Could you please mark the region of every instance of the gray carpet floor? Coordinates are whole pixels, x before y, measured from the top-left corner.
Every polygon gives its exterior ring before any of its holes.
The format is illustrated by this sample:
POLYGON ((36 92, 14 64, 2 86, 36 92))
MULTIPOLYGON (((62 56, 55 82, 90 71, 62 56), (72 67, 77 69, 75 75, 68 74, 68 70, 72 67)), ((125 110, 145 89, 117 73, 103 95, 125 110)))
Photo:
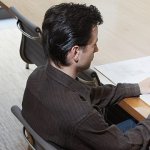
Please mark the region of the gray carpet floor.
POLYGON ((27 148, 27 144, 23 136, 22 131, 22 126, 21 124, 15 117, 11 112, 11 106, 16 105, 17 105, 21 108, 22 99, 26 81, 29 75, 33 70, 35 67, 34 65, 30 65, 30 69, 29 70, 25 69, 25 64, 22 60, 19 53, 19 49, 21 37, 21 32, 17 29, 15 21, 11 19, 11 20, 0 21, 0 150, 26 150, 27 148))

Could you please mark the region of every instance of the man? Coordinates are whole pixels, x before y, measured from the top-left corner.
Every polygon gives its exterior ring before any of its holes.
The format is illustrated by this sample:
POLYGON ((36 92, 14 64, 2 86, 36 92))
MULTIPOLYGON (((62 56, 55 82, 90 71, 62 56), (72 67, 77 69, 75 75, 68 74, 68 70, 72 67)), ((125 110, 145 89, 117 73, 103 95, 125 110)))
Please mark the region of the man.
POLYGON ((150 138, 150 116, 142 122, 141 122, 134 128, 124 133, 115 125, 109 126, 104 119, 103 114, 101 114, 101 109, 117 103, 126 97, 131 97, 138 96, 142 93, 150 93, 150 79, 143 80, 138 84, 123 84, 119 83, 117 86, 109 85, 100 86, 96 88, 89 87, 79 82, 77 78, 78 73, 89 68, 94 57, 94 53, 98 51, 97 43, 98 39, 98 25, 102 24, 103 21, 100 13, 96 7, 70 3, 66 3, 58 5, 52 7, 46 12, 42 27, 43 33, 43 46, 48 60, 48 64, 37 68, 30 76, 28 80, 24 95, 22 107, 23 107, 22 112, 23 116, 36 132, 47 141, 51 141, 66 149, 75 150, 127 150, 131 149, 138 150, 142 149, 144 150, 148 149, 150 138))

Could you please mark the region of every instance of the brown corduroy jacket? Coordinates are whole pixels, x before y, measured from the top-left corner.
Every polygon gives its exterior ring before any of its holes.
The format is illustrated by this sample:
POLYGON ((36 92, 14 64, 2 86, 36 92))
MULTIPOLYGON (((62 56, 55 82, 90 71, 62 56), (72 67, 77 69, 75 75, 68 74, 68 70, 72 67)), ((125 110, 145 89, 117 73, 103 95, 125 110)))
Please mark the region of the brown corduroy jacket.
POLYGON ((114 125, 109 126, 105 121, 103 116, 104 115, 100 113, 103 108, 118 102, 127 97, 139 96, 140 92, 138 84, 117 84, 117 86, 109 85, 100 86, 96 88, 92 88, 85 85, 67 75, 48 64, 46 65, 35 69, 28 79, 26 87, 24 94, 22 106, 22 113, 24 117, 34 130, 42 137, 47 141, 51 141, 67 149, 74 150, 140 150, 144 150, 148 149, 148 144, 150 141, 150 118, 146 119, 138 124, 136 128, 130 130, 124 134, 114 125))

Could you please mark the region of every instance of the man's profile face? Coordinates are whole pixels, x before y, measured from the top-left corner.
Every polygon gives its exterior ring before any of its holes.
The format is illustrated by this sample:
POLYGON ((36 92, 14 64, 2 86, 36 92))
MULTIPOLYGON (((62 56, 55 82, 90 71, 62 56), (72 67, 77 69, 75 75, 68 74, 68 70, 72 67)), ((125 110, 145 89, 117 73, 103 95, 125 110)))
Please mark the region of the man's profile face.
POLYGON ((94 27, 93 28, 91 33, 91 37, 88 43, 85 47, 81 47, 80 49, 80 53, 78 65, 78 70, 81 71, 82 71, 89 68, 94 57, 94 53, 98 51, 97 43, 98 39, 98 27, 96 26, 94 27))

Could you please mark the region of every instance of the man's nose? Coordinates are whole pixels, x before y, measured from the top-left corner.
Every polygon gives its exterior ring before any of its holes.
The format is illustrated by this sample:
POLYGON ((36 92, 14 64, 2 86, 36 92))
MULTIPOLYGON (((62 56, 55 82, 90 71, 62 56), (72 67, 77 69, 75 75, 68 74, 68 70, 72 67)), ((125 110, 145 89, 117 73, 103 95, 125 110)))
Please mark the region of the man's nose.
POLYGON ((98 52, 99 50, 99 49, 96 45, 94 52, 98 52))

